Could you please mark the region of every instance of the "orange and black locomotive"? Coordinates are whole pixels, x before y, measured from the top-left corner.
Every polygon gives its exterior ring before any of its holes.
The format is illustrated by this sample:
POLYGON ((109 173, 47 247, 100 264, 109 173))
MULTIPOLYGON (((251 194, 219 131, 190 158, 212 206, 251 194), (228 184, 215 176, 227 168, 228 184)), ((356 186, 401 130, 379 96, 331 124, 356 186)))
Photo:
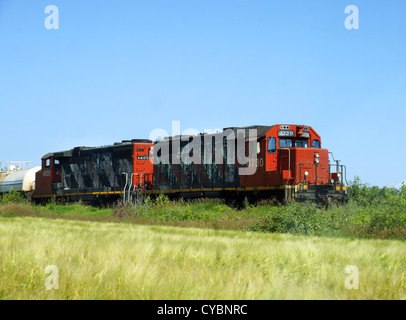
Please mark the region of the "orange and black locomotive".
POLYGON ((303 125, 274 125, 268 126, 234 127, 224 128, 223 132, 208 134, 170 136, 158 141, 143 139, 127 140, 107 146, 99 147, 77 147, 71 150, 46 154, 42 159, 42 168, 37 173, 33 198, 39 200, 55 197, 71 200, 108 201, 122 200, 128 203, 140 194, 153 196, 162 193, 172 197, 218 197, 228 199, 247 199, 276 198, 287 201, 292 199, 322 202, 343 202, 347 200, 345 181, 346 168, 333 158, 331 153, 322 147, 321 138, 312 127, 303 125))

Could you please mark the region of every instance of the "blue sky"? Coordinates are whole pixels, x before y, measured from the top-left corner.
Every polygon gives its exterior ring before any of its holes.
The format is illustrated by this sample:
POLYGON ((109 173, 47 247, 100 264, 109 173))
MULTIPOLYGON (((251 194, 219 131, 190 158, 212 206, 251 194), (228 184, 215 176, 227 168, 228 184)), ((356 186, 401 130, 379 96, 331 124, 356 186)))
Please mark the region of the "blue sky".
POLYGON ((406 2, 397 0, 381 1, 336 1, 184 0, 113 1, 45 0, 0 0, 0 102, 1 120, 0 160, 29 160, 38 165, 43 154, 83 145, 96 146, 133 138, 148 138, 151 131, 160 127, 171 132, 172 121, 181 121, 181 130, 192 128, 199 130, 258 124, 267 125, 289 123, 310 125, 321 135, 323 145, 348 167, 348 181, 359 175, 362 181, 381 186, 396 184, 406 179, 405 161, 406 149, 402 144, 406 114, 406 18, 406 2), (347 30, 343 24, 347 16, 344 11, 349 4, 359 7, 359 30, 347 30), (59 30, 47 30, 43 24, 47 16, 44 11, 49 4, 59 8, 59 30))

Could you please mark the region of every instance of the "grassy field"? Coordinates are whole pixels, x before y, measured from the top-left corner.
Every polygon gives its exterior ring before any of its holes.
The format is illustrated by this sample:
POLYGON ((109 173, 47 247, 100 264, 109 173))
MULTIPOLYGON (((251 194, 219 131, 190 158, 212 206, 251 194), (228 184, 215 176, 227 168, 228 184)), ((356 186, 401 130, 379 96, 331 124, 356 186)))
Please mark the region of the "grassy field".
POLYGON ((108 208, 96 208, 79 203, 67 205, 51 202, 44 206, 36 206, 28 203, 17 193, 4 194, 0 199, 0 299, 269 299, 406 299, 406 185, 399 190, 373 187, 356 181, 349 188, 350 202, 343 206, 326 209, 310 203, 293 203, 286 205, 262 203, 254 207, 246 202, 244 208, 238 210, 214 199, 190 202, 170 200, 163 195, 140 206, 116 206, 108 208), (49 266, 56 266, 58 273, 58 289, 48 289, 56 269, 48 270, 49 266), (358 276, 358 289, 348 289, 348 285, 355 285, 358 276))
POLYGON ((406 299, 406 243, 402 241, 321 237, 263 233, 235 230, 220 230, 120 223, 25 217, 6 217, 2 215, 0 219, 0 299, 406 299), (350 265, 358 267, 359 289, 346 289, 345 282, 348 275, 344 269, 350 265), (48 264, 58 267, 58 289, 46 290, 45 280, 52 274, 44 273, 48 264))

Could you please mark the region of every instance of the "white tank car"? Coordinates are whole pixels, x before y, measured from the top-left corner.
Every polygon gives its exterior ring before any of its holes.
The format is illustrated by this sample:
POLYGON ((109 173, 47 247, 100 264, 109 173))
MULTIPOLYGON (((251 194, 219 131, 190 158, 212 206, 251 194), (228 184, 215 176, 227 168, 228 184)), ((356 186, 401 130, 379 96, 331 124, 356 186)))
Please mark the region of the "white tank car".
POLYGON ((17 191, 29 192, 35 190, 35 177, 36 173, 42 168, 40 166, 32 168, 22 169, 18 169, 14 166, 10 165, 6 171, 0 171, 0 193, 9 192, 12 190, 17 191))

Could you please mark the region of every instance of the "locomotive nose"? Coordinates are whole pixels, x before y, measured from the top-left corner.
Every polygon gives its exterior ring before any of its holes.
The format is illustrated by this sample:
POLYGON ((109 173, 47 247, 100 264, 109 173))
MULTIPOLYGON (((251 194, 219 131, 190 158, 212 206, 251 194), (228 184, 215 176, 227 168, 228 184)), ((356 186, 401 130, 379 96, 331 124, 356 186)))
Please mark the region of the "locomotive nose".
POLYGON ((308 184, 327 184, 329 180, 328 151, 325 149, 310 149, 300 148, 296 150, 296 163, 297 167, 296 172, 296 181, 300 183, 304 182, 308 184))

